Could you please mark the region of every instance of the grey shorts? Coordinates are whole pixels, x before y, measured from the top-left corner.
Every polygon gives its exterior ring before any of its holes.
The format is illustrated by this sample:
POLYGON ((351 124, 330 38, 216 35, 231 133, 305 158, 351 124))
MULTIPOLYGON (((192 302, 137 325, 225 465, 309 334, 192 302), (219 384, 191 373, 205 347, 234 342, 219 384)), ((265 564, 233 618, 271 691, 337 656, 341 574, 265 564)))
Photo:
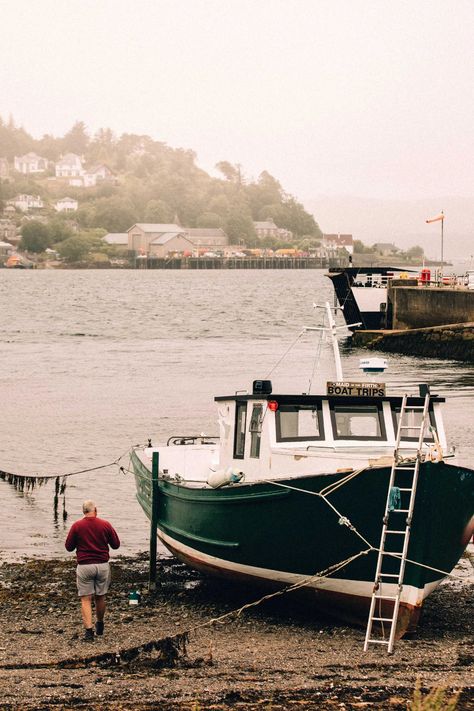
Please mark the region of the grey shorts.
POLYGON ((77 587, 79 596, 96 595, 101 596, 107 594, 111 580, 111 572, 109 562, 104 562, 106 563, 77 565, 76 572, 77 587))

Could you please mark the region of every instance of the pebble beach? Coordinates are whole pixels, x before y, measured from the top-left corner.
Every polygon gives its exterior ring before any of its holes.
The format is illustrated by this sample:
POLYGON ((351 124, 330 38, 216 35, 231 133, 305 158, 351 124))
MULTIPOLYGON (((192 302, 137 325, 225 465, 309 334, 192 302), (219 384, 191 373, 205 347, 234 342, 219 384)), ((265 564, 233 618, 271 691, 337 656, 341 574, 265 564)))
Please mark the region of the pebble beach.
POLYGON ((341 625, 288 595, 236 612, 245 604, 260 597, 258 591, 201 577, 170 558, 160 560, 157 590, 148 593, 148 563, 146 554, 115 558, 104 636, 89 644, 83 642, 73 560, 28 560, 0 565, 0 683, 3 710, 104 709, 222 710, 231 708, 276 710, 297 709, 408 709, 417 684, 425 695, 434 687, 444 687, 447 700, 455 693, 459 694, 457 709, 474 709, 474 622, 472 604, 474 589, 474 551, 471 543, 455 573, 460 577, 445 581, 427 601, 416 635, 399 641, 392 656, 379 649, 363 652, 364 630, 341 625), (130 590, 142 593, 139 605, 129 605, 130 590))

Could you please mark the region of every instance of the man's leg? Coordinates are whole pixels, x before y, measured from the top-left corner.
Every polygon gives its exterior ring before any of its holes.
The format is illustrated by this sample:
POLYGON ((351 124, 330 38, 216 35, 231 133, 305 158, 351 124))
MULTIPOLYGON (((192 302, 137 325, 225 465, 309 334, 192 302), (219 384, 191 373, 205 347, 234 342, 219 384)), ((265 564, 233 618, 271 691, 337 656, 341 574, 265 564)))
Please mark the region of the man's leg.
POLYGON ((103 622, 106 609, 106 595, 95 595, 95 605, 97 621, 103 622))
POLYGON ((80 597, 81 601, 81 610, 84 627, 87 629, 92 629, 92 595, 84 595, 80 597))

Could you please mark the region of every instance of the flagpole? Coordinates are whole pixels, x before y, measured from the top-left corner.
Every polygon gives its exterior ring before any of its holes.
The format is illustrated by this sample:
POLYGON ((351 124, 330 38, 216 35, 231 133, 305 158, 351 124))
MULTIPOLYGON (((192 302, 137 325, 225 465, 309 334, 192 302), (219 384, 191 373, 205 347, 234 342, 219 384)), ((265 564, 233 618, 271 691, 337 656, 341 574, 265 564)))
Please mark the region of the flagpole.
POLYGON ((443 250, 444 230, 444 214, 442 210, 441 214, 443 215, 443 219, 441 219, 441 271, 443 268, 443 250))

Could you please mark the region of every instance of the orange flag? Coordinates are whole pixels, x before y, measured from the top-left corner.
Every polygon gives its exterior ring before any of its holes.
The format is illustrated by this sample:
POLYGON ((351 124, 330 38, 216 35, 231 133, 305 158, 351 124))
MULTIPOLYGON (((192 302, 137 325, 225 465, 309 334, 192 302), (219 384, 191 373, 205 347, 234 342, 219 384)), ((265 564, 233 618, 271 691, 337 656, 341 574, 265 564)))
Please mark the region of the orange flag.
POLYGON ((440 214, 433 218, 429 219, 426 220, 426 223, 431 223, 444 220, 445 216, 443 212, 440 213, 440 214))

